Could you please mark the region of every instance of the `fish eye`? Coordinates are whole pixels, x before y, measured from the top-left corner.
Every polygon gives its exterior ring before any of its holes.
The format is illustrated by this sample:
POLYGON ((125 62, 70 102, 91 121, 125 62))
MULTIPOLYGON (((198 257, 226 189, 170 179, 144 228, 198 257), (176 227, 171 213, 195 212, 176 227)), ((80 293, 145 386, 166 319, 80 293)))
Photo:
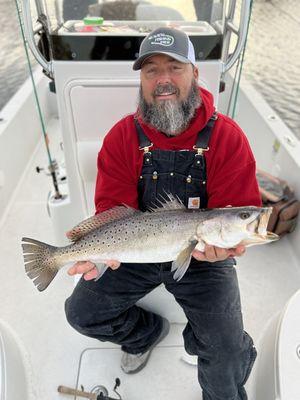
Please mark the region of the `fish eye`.
POLYGON ((245 220, 247 219, 252 215, 248 212, 241 212, 240 215, 239 215, 242 220, 245 220))

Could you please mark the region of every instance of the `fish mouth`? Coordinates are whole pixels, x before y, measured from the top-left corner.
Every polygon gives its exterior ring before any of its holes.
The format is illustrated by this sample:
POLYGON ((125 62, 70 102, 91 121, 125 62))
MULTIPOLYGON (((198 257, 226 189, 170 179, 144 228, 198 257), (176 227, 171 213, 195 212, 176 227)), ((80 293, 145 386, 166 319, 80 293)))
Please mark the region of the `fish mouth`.
POLYGON ((264 243, 278 240, 279 236, 272 232, 267 231, 268 222, 272 212, 272 207, 265 207, 261 209, 261 213, 256 217, 256 219, 251 222, 247 225, 247 229, 250 233, 249 243, 251 242, 252 244, 257 243, 264 243))

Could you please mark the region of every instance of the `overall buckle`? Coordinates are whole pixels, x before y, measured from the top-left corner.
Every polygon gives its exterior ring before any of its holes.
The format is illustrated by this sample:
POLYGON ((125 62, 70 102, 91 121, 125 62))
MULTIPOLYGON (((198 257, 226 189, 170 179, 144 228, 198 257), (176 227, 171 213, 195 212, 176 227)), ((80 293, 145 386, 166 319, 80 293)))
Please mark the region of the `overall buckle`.
POLYGON ((209 151, 209 147, 205 148, 198 147, 195 145, 194 144, 193 149, 197 151, 197 155, 196 153, 197 156, 200 155, 202 156, 203 154, 203 152, 209 151))
POLYGON ((151 152, 149 150, 152 146, 153 148, 153 143, 150 143, 150 145, 143 147, 139 147, 139 150, 143 150, 144 151, 144 155, 151 152))

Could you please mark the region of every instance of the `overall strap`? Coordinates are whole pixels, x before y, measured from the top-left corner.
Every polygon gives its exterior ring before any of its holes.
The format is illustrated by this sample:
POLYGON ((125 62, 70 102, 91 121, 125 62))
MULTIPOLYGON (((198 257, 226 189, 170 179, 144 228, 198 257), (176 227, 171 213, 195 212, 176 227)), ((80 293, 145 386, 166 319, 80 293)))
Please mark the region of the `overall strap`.
POLYGON ((134 123, 138 134, 139 144, 139 149, 144 151, 144 153, 149 153, 149 150, 153 145, 146 135, 145 134, 140 124, 137 119, 134 119, 134 123))
POLYGON ((218 117, 216 112, 214 112, 212 116, 206 125, 198 134, 196 145, 192 147, 196 150, 198 155, 203 155, 203 152, 209 150, 208 146, 211 135, 215 122, 216 121, 218 117))

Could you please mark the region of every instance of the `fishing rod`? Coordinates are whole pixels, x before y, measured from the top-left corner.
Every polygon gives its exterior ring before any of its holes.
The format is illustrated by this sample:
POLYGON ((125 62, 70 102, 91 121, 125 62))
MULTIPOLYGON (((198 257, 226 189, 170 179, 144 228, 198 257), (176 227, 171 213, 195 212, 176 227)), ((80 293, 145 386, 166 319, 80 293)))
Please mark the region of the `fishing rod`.
POLYGON ((17 0, 14 1, 16 6, 19 23, 22 37, 25 51, 29 69, 30 76, 32 83, 37 106, 43 135, 47 153, 48 157, 49 164, 48 168, 51 176, 55 194, 53 195, 56 200, 64 198, 63 197, 59 190, 58 182, 56 173, 57 163, 52 159, 50 151, 49 140, 46 130, 44 120, 43 118, 39 100, 35 83, 27 46, 27 41, 25 35, 22 17, 22 13, 21 8, 17 0))

